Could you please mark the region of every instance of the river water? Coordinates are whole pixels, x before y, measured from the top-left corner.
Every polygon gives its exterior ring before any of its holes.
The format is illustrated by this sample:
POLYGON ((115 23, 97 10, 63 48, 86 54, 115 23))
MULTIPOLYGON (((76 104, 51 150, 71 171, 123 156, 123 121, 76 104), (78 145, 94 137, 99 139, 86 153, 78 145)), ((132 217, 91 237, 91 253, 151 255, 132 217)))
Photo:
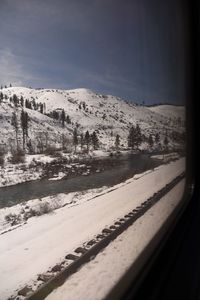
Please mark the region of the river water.
POLYGON ((133 154, 129 155, 123 155, 118 157, 120 163, 110 169, 102 172, 93 174, 86 176, 79 176, 72 178, 64 180, 52 181, 45 179, 27 182, 7 187, 0 188, 0 207, 11 206, 15 204, 35 198, 39 198, 60 193, 66 193, 87 190, 85 189, 99 188, 103 186, 112 186, 126 180, 134 175, 156 167, 162 163, 160 160, 151 158, 148 154, 133 154))

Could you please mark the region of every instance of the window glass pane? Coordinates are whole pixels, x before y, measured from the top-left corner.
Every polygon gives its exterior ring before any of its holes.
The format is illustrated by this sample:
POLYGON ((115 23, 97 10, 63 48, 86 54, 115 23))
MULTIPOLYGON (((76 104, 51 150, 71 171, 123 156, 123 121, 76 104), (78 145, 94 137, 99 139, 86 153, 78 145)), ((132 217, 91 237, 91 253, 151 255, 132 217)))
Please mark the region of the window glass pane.
POLYGON ((0 299, 22 299, 33 294, 33 299, 62 299, 102 299, 107 295, 135 261, 135 275, 148 257, 146 248, 158 232, 160 237, 151 249, 154 250, 166 232, 162 230, 164 224, 167 230, 183 204, 182 197, 185 185, 186 135, 186 116, 185 105, 188 98, 188 27, 185 8, 181 1, 138 0, 128 1, 80 1, 1 0, 0 7, 0 195, 0 299), (48 290, 42 289, 47 282, 48 290), (142 264, 137 263, 142 256, 142 264))

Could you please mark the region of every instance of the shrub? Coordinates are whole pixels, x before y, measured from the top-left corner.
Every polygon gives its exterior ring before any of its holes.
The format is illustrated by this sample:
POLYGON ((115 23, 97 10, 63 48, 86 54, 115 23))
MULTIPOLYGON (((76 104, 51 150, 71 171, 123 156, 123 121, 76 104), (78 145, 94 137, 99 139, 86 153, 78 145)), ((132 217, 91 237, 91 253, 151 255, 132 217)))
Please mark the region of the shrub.
POLYGON ((60 152, 55 152, 52 156, 56 158, 62 158, 62 153, 60 152))
POLYGON ((2 166, 3 168, 4 164, 4 156, 0 156, 0 166, 2 166))
POLYGON ((37 211, 36 210, 31 208, 29 211, 25 211, 24 215, 23 216, 23 217, 25 221, 32 217, 37 216, 39 215, 37 211))
POLYGON ((48 202, 43 202, 45 203, 41 203, 39 204, 38 215, 48 214, 48 213, 52 212, 53 209, 48 202))
POLYGON ((56 150, 57 151, 56 147, 50 146, 46 148, 45 153, 45 154, 50 155, 55 155, 56 150))
POLYGON ((4 159, 5 151, 1 150, 0 151, 0 166, 3 166, 4 164, 4 159))
POLYGON ((19 215, 13 214, 11 213, 5 216, 5 218, 6 222, 10 223, 12 227, 13 226, 19 224, 21 221, 21 216, 19 215))
POLYGON ((12 155, 10 159, 10 162, 14 164, 20 163, 24 163, 25 161, 25 152, 23 150, 19 149, 14 151, 13 150, 12 155))

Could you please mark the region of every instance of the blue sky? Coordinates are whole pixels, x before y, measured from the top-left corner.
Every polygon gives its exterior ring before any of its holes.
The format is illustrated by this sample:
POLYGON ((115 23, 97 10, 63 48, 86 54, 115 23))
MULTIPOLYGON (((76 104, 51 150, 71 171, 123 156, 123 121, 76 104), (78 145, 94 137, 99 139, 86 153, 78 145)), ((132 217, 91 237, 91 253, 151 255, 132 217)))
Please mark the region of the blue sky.
POLYGON ((182 24, 179 1, 143 0, 0 0, 0 84, 8 84, 49 88, 74 88, 85 87, 101 93, 116 95, 133 101, 150 103, 163 102, 182 103, 185 99, 185 55, 184 25, 182 24))

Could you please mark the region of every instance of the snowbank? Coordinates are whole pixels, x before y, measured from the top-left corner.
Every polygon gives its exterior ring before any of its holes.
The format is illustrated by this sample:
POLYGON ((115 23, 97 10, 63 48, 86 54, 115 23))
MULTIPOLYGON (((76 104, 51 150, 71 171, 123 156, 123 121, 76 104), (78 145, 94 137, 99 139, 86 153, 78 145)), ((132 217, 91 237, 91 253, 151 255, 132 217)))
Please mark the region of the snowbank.
POLYGON ((161 226, 163 225, 169 215, 170 215, 181 199, 183 194, 185 181, 183 180, 157 203, 152 208, 148 210, 144 216, 139 219, 130 227, 112 242, 91 261, 85 265, 77 272, 67 279, 65 283, 54 291, 44 299, 49 300, 78 300, 82 299, 93 300, 100 300, 104 298, 128 270, 133 262, 137 259, 139 255, 152 239, 161 226))

